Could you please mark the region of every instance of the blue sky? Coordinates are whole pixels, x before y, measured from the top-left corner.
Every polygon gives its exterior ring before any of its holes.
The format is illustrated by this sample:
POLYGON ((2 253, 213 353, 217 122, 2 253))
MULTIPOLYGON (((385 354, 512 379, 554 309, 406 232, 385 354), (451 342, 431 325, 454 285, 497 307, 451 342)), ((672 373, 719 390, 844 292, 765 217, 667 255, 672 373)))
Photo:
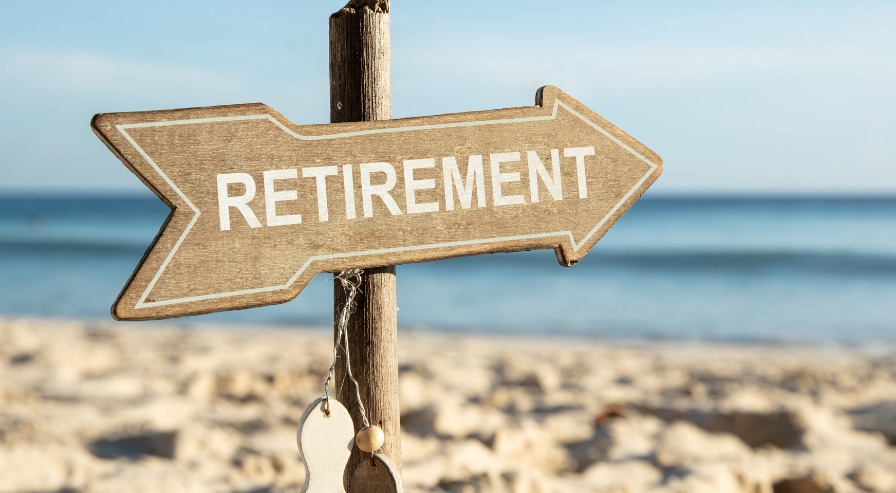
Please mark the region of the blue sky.
MULTIPOLYGON (((735 2, 455 1, 449 2, 394 0, 392 10, 393 76, 393 117, 401 117, 529 105, 541 84, 557 85, 653 149, 664 159, 665 171, 651 193, 896 193, 896 2, 735 2)), ((235 2, 69 2, 33 1, 0 3, 0 191, 36 191, 149 193, 90 132, 89 121, 94 113, 255 102, 267 103, 298 124, 328 121, 327 18, 343 1, 235 2)))

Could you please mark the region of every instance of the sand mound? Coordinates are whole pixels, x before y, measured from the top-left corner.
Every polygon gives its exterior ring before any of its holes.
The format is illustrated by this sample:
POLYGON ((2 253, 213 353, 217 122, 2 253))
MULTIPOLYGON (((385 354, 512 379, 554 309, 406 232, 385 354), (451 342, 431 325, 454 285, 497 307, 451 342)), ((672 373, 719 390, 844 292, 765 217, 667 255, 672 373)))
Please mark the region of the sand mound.
MULTIPOLYGON (((736 347, 701 345, 630 345, 583 341, 522 340, 411 332, 401 334, 401 375, 403 478, 406 491, 523 493, 574 492, 800 493, 896 491, 896 358, 892 352, 801 348, 736 347)), ((97 327, 75 322, 0 321, 0 492, 117 492, 298 491, 305 477, 294 441, 295 425, 307 405, 320 394, 332 335, 327 331, 183 329, 138 325, 97 327)))

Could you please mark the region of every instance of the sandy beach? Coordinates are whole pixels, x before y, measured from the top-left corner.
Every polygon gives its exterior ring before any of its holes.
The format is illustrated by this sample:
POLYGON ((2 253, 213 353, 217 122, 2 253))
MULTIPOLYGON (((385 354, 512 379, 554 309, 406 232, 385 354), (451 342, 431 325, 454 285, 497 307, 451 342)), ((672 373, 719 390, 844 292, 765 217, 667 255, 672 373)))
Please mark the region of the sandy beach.
MULTIPOLYGON (((400 335, 403 477, 405 492, 678 492, 787 493, 896 491, 896 351, 815 347, 773 347, 672 343, 658 344, 501 337, 403 331, 400 335)), ((75 322, 0 319, 0 492, 298 492, 306 474, 295 444, 295 426, 307 405, 318 397, 331 356, 328 330, 295 330, 95 324, 75 322)))

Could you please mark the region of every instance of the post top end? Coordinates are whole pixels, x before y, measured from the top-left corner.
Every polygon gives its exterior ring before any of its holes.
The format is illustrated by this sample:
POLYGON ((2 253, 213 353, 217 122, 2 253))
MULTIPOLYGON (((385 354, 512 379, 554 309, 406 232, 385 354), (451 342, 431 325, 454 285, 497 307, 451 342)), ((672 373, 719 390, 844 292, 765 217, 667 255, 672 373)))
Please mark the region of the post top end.
POLYGON ((366 9, 376 13, 389 13, 389 0, 349 0, 345 6, 333 15, 348 14, 357 14, 358 11, 366 9))

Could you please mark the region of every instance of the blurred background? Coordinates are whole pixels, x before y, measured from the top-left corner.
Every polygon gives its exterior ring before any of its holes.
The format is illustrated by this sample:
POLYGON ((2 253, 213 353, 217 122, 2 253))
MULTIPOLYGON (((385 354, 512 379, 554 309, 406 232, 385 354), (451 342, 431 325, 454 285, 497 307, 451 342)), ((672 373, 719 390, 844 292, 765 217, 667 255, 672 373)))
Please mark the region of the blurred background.
MULTIPOLYGON (((786 342, 859 345, 896 343, 896 96, 896 6, 888 2, 689 2, 686 6, 651 1, 619 4, 581 1, 495 3, 394 1, 392 16, 393 114, 394 118, 528 105, 541 85, 557 85, 661 155, 666 168, 660 180, 581 263, 570 269, 559 267, 551 251, 492 255, 405 266, 399 268, 399 326, 408 329, 551 334, 607 338, 786 342)), ((8 2, 0 10, 0 316, 110 320, 108 310, 170 211, 91 134, 92 114, 263 101, 297 123, 328 122, 328 16, 335 8, 330 2, 133 2, 8 2)), ((177 320, 178 324, 213 323, 328 326, 332 318, 332 286, 327 276, 319 276, 297 299, 282 305, 177 320)))

